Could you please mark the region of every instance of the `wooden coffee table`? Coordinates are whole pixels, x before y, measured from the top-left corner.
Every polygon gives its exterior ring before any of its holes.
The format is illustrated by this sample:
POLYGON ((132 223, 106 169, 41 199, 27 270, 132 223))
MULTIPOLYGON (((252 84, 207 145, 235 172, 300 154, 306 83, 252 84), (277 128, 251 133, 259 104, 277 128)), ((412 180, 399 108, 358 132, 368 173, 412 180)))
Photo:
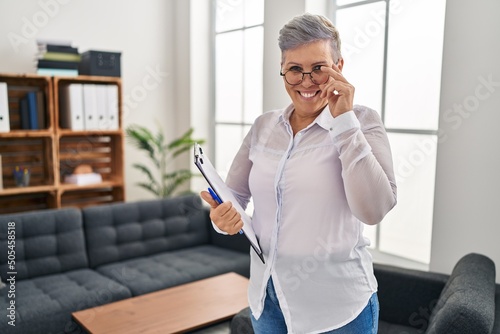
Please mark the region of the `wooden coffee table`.
POLYGON ((94 334, 103 333, 110 334, 139 333, 143 334, 150 333, 183 333, 211 325, 231 318, 242 309, 248 306, 247 293, 248 279, 235 273, 229 273, 139 296, 77 312, 72 313, 73 319, 81 325, 88 332, 94 334))

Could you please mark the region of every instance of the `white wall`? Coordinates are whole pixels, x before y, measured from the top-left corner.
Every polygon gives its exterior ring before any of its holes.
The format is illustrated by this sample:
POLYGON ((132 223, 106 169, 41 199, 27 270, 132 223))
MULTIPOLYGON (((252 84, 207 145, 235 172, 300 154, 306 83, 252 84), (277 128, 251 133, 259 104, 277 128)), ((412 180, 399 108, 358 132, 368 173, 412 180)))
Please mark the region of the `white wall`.
POLYGON ((263 84, 263 110, 267 111, 278 108, 282 108, 286 106, 290 103, 290 99, 284 87, 282 78, 279 75, 281 59, 281 53, 278 44, 278 37, 280 28, 285 24, 294 16, 302 14, 305 10, 305 0, 287 0, 286 2, 282 0, 272 0, 270 1, 265 1, 264 32, 264 57, 263 61, 264 65, 263 84))
MULTIPOLYGON (((177 4, 185 1, 150 0, 146 1, 96 0, 30 0, 14 1, 0 0, 0 72, 26 73, 35 72, 36 38, 44 38, 72 40, 82 53, 88 49, 122 51, 122 73, 125 110, 123 126, 135 123, 156 129, 157 124, 163 126, 167 140, 186 130, 189 122, 184 119, 176 117, 176 111, 181 112, 183 105, 177 102, 176 96, 182 101, 183 87, 177 86, 178 71, 182 69, 176 66, 176 59, 182 59, 186 56, 174 46, 178 41, 175 32, 177 4), (17 42, 10 42, 9 37, 17 42)), ((130 167, 133 162, 145 160, 143 154, 126 143, 125 159, 126 193, 127 201, 153 197, 133 184, 139 180, 144 180, 137 171, 130 167)), ((190 13, 181 12, 180 22, 190 13)), ((189 110, 184 110, 187 114, 189 120, 189 110)))
POLYGON ((500 40, 497 35, 500 30, 500 1, 478 0, 471 7, 471 2, 464 0, 448 0, 447 4, 442 73, 440 129, 441 133, 438 146, 432 248, 430 270, 449 273, 459 258, 470 252, 482 253, 493 259, 497 267, 497 282, 500 282, 500 220, 499 216, 500 200, 500 65, 500 40))
MULTIPOLYGON (((210 154, 214 152, 214 141, 208 139, 213 138, 215 121, 213 115, 213 110, 214 102, 213 98, 214 88, 214 80, 212 68, 213 61, 212 50, 212 42, 214 38, 211 27, 213 23, 209 14, 213 9, 209 0, 190 0, 190 52, 189 56, 190 66, 190 102, 191 110, 190 117, 191 125, 194 129, 193 137, 208 140, 203 146, 210 154)), ((206 181, 201 177, 191 179, 191 190, 197 193, 202 190, 206 189, 206 181)), ((188 161, 193 172, 200 173, 194 165, 192 158, 188 161)), ((210 156, 214 162, 214 156, 210 156)))

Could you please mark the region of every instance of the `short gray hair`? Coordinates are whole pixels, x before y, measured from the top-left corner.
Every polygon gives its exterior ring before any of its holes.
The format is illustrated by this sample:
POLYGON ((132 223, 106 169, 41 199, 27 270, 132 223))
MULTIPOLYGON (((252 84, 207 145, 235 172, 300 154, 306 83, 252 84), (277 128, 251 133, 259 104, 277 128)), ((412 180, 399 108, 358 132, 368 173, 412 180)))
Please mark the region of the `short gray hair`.
POLYGON ((341 43, 338 31, 331 21, 323 16, 306 13, 295 17, 286 24, 283 27, 280 31, 278 41, 283 56, 283 52, 300 46, 321 40, 329 40, 330 42, 332 53, 332 58, 336 64, 341 57, 341 43))

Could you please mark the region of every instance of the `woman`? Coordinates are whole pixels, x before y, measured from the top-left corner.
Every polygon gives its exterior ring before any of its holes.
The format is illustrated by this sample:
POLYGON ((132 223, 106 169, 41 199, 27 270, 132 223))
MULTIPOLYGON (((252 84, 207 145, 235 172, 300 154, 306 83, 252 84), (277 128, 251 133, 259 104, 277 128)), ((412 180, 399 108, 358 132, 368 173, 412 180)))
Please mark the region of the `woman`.
MULTIPOLYGON (((376 333, 378 324, 377 282, 373 274, 372 258, 366 248, 370 242, 363 237, 363 224, 376 225, 396 203, 396 188, 389 143, 382 123, 377 113, 369 108, 353 104, 354 88, 342 75, 344 61, 341 56, 338 32, 329 20, 321 16, 305 14, 292 19, 280 30, 279 43, 282 54, 280 73, 292 103, 284 109, 267 112, 257 118, 233 161, 226 182, 244 208, 253 197, 254 209, 252 223, 265 257, 264 265, 252 251, 249 296, 253 326, 256 333, 376 333)), ((201 196, 211 207, 210 216, 218 231, 234 235, 241 229, 242 223, 239 215, 229 202, 217 205, 208 192, 202 192, 201 196)))

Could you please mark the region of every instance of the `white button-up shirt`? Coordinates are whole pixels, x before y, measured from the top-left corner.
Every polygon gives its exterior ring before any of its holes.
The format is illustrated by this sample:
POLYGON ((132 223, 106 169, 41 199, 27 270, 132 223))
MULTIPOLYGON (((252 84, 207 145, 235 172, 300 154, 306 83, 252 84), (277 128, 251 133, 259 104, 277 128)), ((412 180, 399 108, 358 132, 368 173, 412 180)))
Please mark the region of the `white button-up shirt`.
POLYGON ((266 264, 262 263, 255 253, 251 251, 251 272, 249 288, 249 302, 253 315, 258 319, 263 311, 267 280, 271 275, 289 333, 319 333, 338 328, 354 320, 362 311, 378 287, 374 276, 371 256, 366 248, 370 241, 363 236, 363 225, 379 223, 396 202, 396 188, 390 148, 385 130, 378 114, 369 108, 355 105, 354 110, 333 118, 327 106, 313 123, 293 136, 289 118, 294 109, 292 105, 285 109, 267 112, 256 119, 237 154, 230 169, 226 182, 244 208, 252 197, 254 205, 252 225, 264 254, 266 264))

